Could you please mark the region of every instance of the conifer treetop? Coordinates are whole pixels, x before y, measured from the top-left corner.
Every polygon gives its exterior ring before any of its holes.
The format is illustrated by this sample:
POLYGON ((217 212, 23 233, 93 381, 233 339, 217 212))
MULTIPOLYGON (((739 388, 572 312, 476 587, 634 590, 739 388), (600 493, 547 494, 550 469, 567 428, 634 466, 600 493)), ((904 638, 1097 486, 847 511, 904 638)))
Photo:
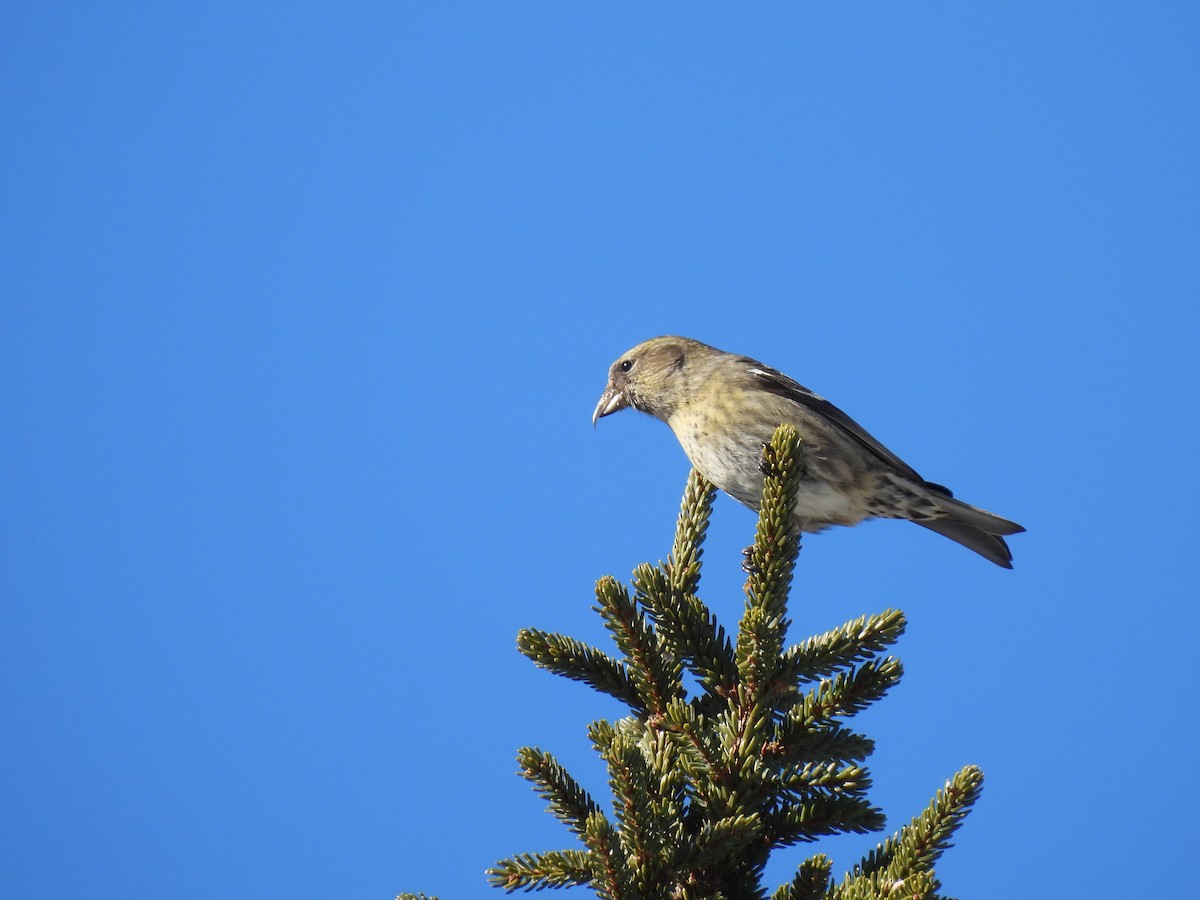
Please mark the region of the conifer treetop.
POLYGON ((638 566, 629 589, 611 576, 597 581, 594 604, 616 648, 606 651, 569 637, 531 628, 518 633, 518 649, 537 665, 613 697, 629 709, 626 717, 588 725, 588 735, 608 769, 611 800, 603 806, 545 750, 525 747, 517 754, 521 773, 580 844, 572 849, 516 854, 488 869, 490 883, 507 891, 586 886, 607 900, 767 900, 937 898, 934 864, 981 790, 982 772, 970 765, 951 778, 926 810, 881 844, 835 884, 830 859, 819 852, 800 862, 793 879, 769 894, 761 882, 771 852, 838 833, 882 830, 885 816, 867 797, 872 782, 865 764, 875 744, 846 724, 856 713, 883 697, 902 675, 901 662, 885 653, 906 627, 903 613, 887 608, 789 646, 789 595, 800 545, 792 517, 805 454, 794 428, 782 425, 763 451, 764 493, 753 545, 746 552, 745 604, 732 639, 699 595, 704 541, 716 489, 695 470, 689 475, 670 555, 663 564, 638 566))

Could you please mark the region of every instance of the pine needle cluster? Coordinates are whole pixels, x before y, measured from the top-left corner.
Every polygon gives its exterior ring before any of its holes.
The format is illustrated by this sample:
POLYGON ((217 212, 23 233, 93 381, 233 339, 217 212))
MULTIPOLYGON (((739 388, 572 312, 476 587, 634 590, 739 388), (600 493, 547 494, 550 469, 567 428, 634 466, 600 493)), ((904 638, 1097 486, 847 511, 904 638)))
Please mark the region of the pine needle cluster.
POLYGON ((788 597, 800 543, 791 516, 802 471, 803 449, 793 427, 783 425, 762 454, 765 488, 753 547, 746 549, 745 609, 732 639, 698 595, 703 544, 716 491, 697 471, 689 476, 671 554, 665 563, 637 567, 631 590, 609 576, 596 583, 596 608, 616 645, 614 654, 563 635, 529 628, 518 634, 518 649, 539 666, 610 695, 630 708, 628 717, 591 723, 587 734, 608 768, 612 810, 603 807, 547 751, 525 747, 518 754, 521 773, 581 844, 580 848, 520 854, 498 862, 488 873, 492 884, 509 891, 586 885, 606 900, 853 900, 939 898, 934 864, 982 789, 982 771, 970 765, 956 774, 921 813, 835 882, 830 858, 818 853, 801 862, 793 879, 769 894, 761 881, 771 851, 838 833, 879 831, 885 816, 868 800, 870 739, 847 726, 846 719, 883 697, 902 675, 901 662, 884 653, 904 632, 905 616, 895 609, 861 617, 825 633, 788 646, 788 597))

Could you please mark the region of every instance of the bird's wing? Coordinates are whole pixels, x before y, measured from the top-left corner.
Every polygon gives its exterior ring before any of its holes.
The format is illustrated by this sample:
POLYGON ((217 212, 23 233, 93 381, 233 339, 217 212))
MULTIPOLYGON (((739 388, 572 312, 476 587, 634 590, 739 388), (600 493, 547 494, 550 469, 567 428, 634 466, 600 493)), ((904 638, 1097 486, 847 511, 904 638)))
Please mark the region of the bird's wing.
POLYGON ((921 484, 926 483, 911 467, 890 451, 853 419, 831 403, 783 374, 752 359, 743 358, 748 365, 748 372, 758 387, 805 407, 823 419, 840 428, 885 463, 907 478, 921 484))

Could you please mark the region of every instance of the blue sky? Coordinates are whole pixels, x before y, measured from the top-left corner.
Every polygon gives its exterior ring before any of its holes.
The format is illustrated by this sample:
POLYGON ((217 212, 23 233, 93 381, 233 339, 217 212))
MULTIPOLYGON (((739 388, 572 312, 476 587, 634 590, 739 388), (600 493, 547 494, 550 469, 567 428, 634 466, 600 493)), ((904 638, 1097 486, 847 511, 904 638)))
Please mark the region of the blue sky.
MULTIPOLYGON (((1024 525, 1010 573, 907 523, 876 522, 807 539, 793 597, 794 640, 890 605, 908 613, 904 683, 858 724, 876 739, 875 797, 898 828, 964 763, 983 766, 986 792, 939 869, 948 893, 965 898, 1181 895, 1194 890, 1197 594, 1196 354, 1200 293, 1200 10, 1193 3, 992 5, 438 4, 26 4, 5 9, 0 47, 2 237, 0 631, 1 894, 17 897, 390 897, 402 889, 490 897, 481 872, 501 856, 572 843, 514 770, 521 744, 550 749, 599 795, 607 791, 583 728, 621 711, 606 699, 535 669, 514 650, 516 630, 530 625, 603 642, 591 604, 594 579, 666 556, 688 464, 665 426, 633 412, 589 424, 610 361, 647 336, 677 332, 766 361, 836 402, 927 477, 1024 525)), ((740 548, 750 541, 754 516, 723 497, 708 544, 705 598, 731 626, 741 610, 740 548)), ((840 873, 879 837, 823 841, 840 873)), ((771 864, 777 884, 811 851, 797 847, 771 864)))

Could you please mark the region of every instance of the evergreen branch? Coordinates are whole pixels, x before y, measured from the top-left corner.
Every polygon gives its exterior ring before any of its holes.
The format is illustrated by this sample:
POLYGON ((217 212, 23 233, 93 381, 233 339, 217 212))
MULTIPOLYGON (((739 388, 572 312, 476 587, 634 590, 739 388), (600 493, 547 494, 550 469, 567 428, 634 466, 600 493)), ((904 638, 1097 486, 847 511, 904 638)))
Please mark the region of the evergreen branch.
POLYGON ((607 762, 614 799, 614 809, 619 825, 619 835, 625 856, 631 867, 631 873, 636 883, 650 883, 654 877, 653 864, 663 860, 663 843, 666 835, 658 830, 659 822, 656 816, 649 766, 638 745, 626 734, 616 733, 603 754, 607 762))
POLYGON ((626 659, 626 668, 641 700, 641 708, 654 715, 661 716, 670 699, 683 696, 685 692, 681 678, 681 667, 677 662, 669 661, 661 651, 659 638, 631 598, 626 588, 610 576, 597 581, 596 592, 598 604, 597 609, 626 659))
POLYGON ((621 850, 619 835, 604 815, 598 812, 588 818, 585 828, 584 841, 590 851, 589 858, 592 872, 591 885, 604 900, 638 900, 638 895, 621 850))
POLYGON ((832 861, 823 854, 817 854, 801 864, 794 879, 789 883, 780 887, 773 895, 772 900, 823 900, 831 886, 832 861))
POLYGON ((581 681, 601 692, 609 694, 629 706, 636 712, 646 712, 642 699, 625 665, 599 650, 572 638, 535 629, 523 629, 518 633, 517 644, 520 652, 541 667, 573 680, 581 681))
POLYGON ((761 466, 764 473, 764 486, 754 543, 748 552, 747 565, 749 573, 745 589, 747 597, 746 610, 739 627, 736 656, 739 674, 757 702, 773 679, 778 668, 788 623, 786 616, 787 600, 799 546, 799 538, 795 520, 795 505, 803 469, 799 460, 800 441, 794 426, 782 425, 776 429, 770 444, 763 447, 761 466))
POLYGON ((635 569, 633 582, 638 602, 645 607, 673 657, 683 661, 707 690, 729 688, 736 680, 731 647, 725 632, 708 608, 696 595, 700 584, 702 546, 709 523, 717 489, 695 468, 690 471, 682 502, 672 550, 666 563, 657 568, 646 564, 635 569))
POLYGON ((648 729, 642 738, 639 747, 645 758, 649 778, 648 791, 652 798, 651 812, 660 843, 669 842, 675 847, 684 840, 688 793, 686 767, 681 763, 676 737, 667 730, 656 727, 648 729))
POLYGON ((692 468, 686 485, 672 551, 664 567, 672 592, 678 595, 693 595, 697 593, 700 581, 702 546, 709 523, 712 506, 717 490, 698 470, 692 468))
POLYGON ((777 684, 775 676, 780 661, 777 646, 782 644, 783 633, 787 626, 786 619, 771 615, 761 607, 748 606, 740 622, 735 654, 735 659, 741 682, 747 689, 747 695, 754 702, 770 702, 773 698, 769 688, 777 684))
POLYGON ((606 758, 610 746, 616 735, 616 731, 612 724, 606 720, 598 720, 589 724, 587 728, 587 733, 595 748, 602 758, 606 758))
POLYGON ((724 817, 711 822, 705 822, 692 842, 692 852, 686 859, 687 867, 700 871, 711 871, 727 865, 729 861, 744 854, 754 845, 762 842, 762 821, 757 813, 746 815, 736 815, 724 817))
POLYGON ((779 733, 775 740, 765 745, 762 752, 765 758, 774 760, 782 766, 805 762, 848 762, 865 760, 874 750, 874 741, 837 724, 823 724, 800 729, 792 729, 788 732, 786 742, 779 733))
POLYGON ((716 796, 724 800, 716 806, 724 814, 751 811, 764 801, 773 782, 772 771, 763 761, 763 749, 772 733, 774 711, 764 703, 754 701, 749 687, 739 686, 727 709, 716 721, 716 729, 723 752, 723 769, 727 774, 728 788, 717 792, 716 796))
POLYGON ((739 625, 735 653, 738 681, 726 712, 719 718, 725 737, 727 768, 737 774, 737 804, 730 811, 751 811, 765 796, 769 774, 761 762, 762 750, 773 733, 777 701, 781 694, 777 677, 787 626, 787 598, 799 545, 794 512, 801 471, 798 461, 799 440, 794 427, 780 426, 763 452, 764 491, 759 513, 755 541, 748 553, 747 603, 739 625))
POLYGON ((492 886, 501 888, 510 893, 517 890, 529 891, 560 887, 585 886, 592 882, 592 867, 588 852, 577 850, 565 850, 540 853, 519 854, 509 859, 502 860, 486 872, 492 886))
POLYGON ((760 465, 764 475, 764 486, 754 542, 747 557, 748 576, 746 590, 748 605, 766 609, 774 615, 783 616, 799 546, 799 539, 795 524, 795 506, 803 469, 800 459, 801 443, 795 428, 789 425, 780 425, 773 434, 770 444, 764 446, 760 465))
MULTIPOLYGON (((619 658, 562 635, 527 628, 518 635, 519 650, 539 665, 624 701, 634 715, 589 725, 589 735, 608 768, 613 804, 612 819, 550 754, 530 747, 520 750, 521 769, 558 818, 582 840, 586 849, 516 856, 488 871, 493 884, 510 891, 585 885, 607 900, 767 900, 761 879, 770 851, 830 834, 881 830, 884 816, 866 797, 872 781, 864 764, 875 744, 840 723, 883 696, 903 673, 899 660, 881 655, 905 630, 904 614, 891 610, 855 620, 785 649, 788 597, 799 547, 793 508, 804 462, 795 429, 780 427, 763 453, 764 490, 754 544, 747 552, 746 604, 733 642, 698 595, 703 543, 716 490, 696 469, 690 473, 668 562, 635 569, 631 591, 610 577, 596 582, 597 609, 622 654, 619 658), (700 681, 701 692, 690 699, 682 678, 685 667, 700 681)), ((938 900, 933 865, 980 792, 981 773, 969 766, 953 778, 925 812, 877 847, 838 885, 831 884, 831 862, 818 854, 801 865, 792 881, 776 890, 773 900, 938 900)))
POLYGON ((647 610, 672 657, 682 661, 708 692, 727 693, 737 681, 737 671, 732 646, 725 632, 707 606, 695 594, 677 592, 668 573, 658 567, 642 564, 634 570, 633 584, 637 601, 647 610))
MULTIPOLYGON (((850 878, 857 878, 882 873, 893 881, 907 879, 921 872, 932 872, 934 863, 951 844, 950 839, 982 792, 983 774, 978 767, 969 765, 960 770, 935 796, 928 807, 897 833, 882 843, 855 868, 850 878)), ((932 890, 938 889, 935 881, 932 890)))
POLYGON ((948 900, 948 898, 939 898, 936 892, 937 881, 930 872, 918 873, 904 879, 895 879, 883 872, 877 872, 870 876, 846 881, 835 886, 828 894, 830 900, 889 900, 948 900))
POLYGON ((687 877, 677 879, 669 897, 684 900, 768 900, 760 879, 769 854, 759 814, 726 817, 704 824, 694 839, 682 848, 679 872, 687 877))
POLYGON ((854 714, 882 697, 900 678, 903 670, 900 661, 892 657, 871 660, 830 680, 825 680, 814 690, 805 695, 786 716, 779 729, 781 739, 786 741, 790 730, 829 722, 839 717, 854 714))
POLYGON ((674 741, 678 754, 678 763, 693 791, 703 799, 707 800, 708 788, 724 778, 723 772, 722 749, 703 716, 698 713, 692 704, 676 701, 669 705, 661 726, 674 741))
POLYGON ((779 778, 779 789, 787 793, 805 799, 821 792, 827 792, 852 796, 862 796, 871 787, 871 779, 866 769, 855 765, 843 765, 837 762, 825 762, 823 763, 810 763, 791 769, 779 778))
POLYGON ((792 684, 814 680, 831 675, 838 670, 865 661, 895 642, 905 630, 906 621, 902 611, 889 609, 879 614, 861 617, 818 636, 814 636, 786 650, 780 672, 780 680, 792 684))
POLYGON ((801 842, 810 842, 823 835, 848 832, 863 833, 880 830, 885 824, 884 814, 862 798, 843 795, 828 795, 785 804, 767 814, 765 819, 771 847, 789 846, 801 842))
POLYGON ((587 817, 600 809, 585 789, 549 754, 536 748, 525 747, 518 752, 518 759, 522 776, 534 784, 536 793, 549 803, 549 810, 577 835, 582 836, 587 817))

